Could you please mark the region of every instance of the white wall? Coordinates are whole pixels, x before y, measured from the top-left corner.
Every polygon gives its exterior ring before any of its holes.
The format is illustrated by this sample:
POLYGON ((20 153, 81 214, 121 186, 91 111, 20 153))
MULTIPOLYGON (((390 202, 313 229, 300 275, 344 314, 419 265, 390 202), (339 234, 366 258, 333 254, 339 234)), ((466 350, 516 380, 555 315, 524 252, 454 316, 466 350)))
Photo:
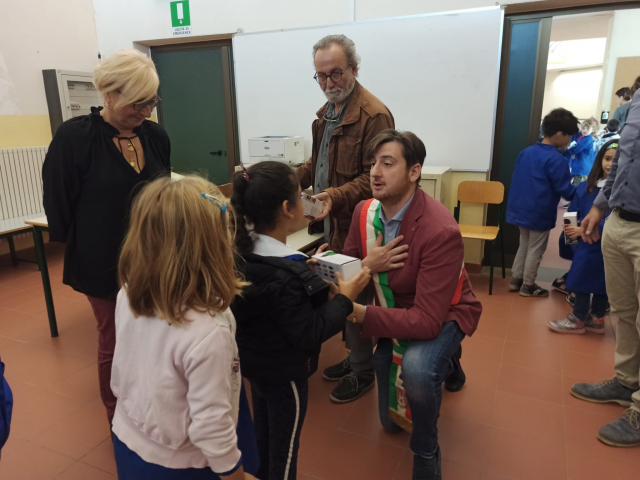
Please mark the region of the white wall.
POLYGON ((615 79, 617 60, 620 57, 625 57, 640 56, 640 9, 633 9, 629 10, 622 10, 614 12, 613 25, 610 40, 608 59, 606 57, 604 69, 605 71, 603 93, 601 103, 601 110, 610 110, 611 102, 614 94, 613 87, 615 79))
POLYGON ((556 108, 562 107, 572 111, 575 116, 582 120, 592 116, 599 118, 597 104, 601 81, 603 73, 601 68, 583 70, 567 71, 557 71, 551 70, 547 71, 543 107, 543 116, 556 108))
MULTIPOLYGON (((190 14, 193 36, 236 33, 239 28, 246 32, 285 29, 340 23, 351 21, 353 12, 353 0, 324 0, 316 2, 293 0, 190 0, 190 14)), ((132 47, 133 42, 171 38, 170 0, 93 0, 96 12, 96 24, 100 48, 103 55, 107 55, 119 49, 132 47)))
POLYGON ((559 41, 576 40, 608 37, 609 31, 609 26, 612 16, 612 12, 599 12, 595 14, 584 14, 560 16, 553 17, 552 21, 551 42, 559 41))
POLYGON ((493 6, 497 4, 504 5, 520 3, 525 3, 531 0, 510 0, 497 2, 496 0, 390 0, 356 0, 356 19, 361 20, 421 14, 425 13, 457 10, 493 6))
MULTIPOLYGON (((253 32, 336 24, 362 20, 410 15, 433 12, 492 6, 496 4, 495 0, 327 0, 315 2, 308 0, 190 0, 191 23, 194 36, 235 33, 240 27, 246 32, 253 32)), ((131 48, 134 42, 171 38, 169 0, 93 0, 96 13, 96 25, 99 45, 103 56, 123 48, 131 48)), ((528 0, 509 0, 501 4, 522 3, 528 0)))
POLYGON ((41 70, 54 68, 81 71, 92 71, 97 63, 98 47, 91 0, 64 0, 54 1, 32 0, 0 0, 0 115, 48 115, 41 70))

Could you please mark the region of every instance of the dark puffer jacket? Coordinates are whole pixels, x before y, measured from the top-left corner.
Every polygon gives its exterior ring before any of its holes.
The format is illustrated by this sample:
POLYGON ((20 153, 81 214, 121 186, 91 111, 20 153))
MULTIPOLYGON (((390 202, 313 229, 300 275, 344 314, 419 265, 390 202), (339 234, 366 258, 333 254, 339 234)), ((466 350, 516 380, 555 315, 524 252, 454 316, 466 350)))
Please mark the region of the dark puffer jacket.
POLYGON ((237 322, 237 342, 239 349, 242 375, 247 378, 270 383, 284 383, 292 381, 304 381, 317 370, 321 344, 342 330, 347 316, 352 313, 353 303, 342 294, 336 295, 333 300, 327 302, 329 286, 310 270, 305 262, 276 257, 264 257, 253 254, 245 254, 239 268, 251 284, 243 290, 243 297, 236 297, 231 307, 237 322))

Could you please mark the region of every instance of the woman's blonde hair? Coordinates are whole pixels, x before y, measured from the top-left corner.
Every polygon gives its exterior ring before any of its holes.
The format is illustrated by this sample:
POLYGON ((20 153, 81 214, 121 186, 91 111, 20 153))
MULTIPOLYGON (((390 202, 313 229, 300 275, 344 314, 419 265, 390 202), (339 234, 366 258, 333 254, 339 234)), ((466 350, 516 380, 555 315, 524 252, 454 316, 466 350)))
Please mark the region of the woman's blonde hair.
POLYGON ((230 230, 232 212, 218 188, 203 178, 196 176, 187 176, 177 181, 164 177, 151 181, 135 198, 132 207, 129 230, 122 247, 118 267, 120 284, 126 290, 132 312, 137 316, 157 316, 176 326, 190 320, 184 316, 189 309, 212 314, 226 310, 235 296, 240 294, 245 283, 241 280, 235 268, 234 259, 233 234, 230 230), (205 193, 217 198, 220 203, 214 203, 200 194, 205 193), (221 208, 222 204, 227 209, 225 213, 221 208))
POLYGON ((114 107, 120 107, 127 104, 140 103, 153 99, 157 94, 159 79, 154 63, 149 57, 134 49, 117 51, 105 59, 94 69, 94 83, 97 89, 105 96, 113 92, 119 93, 120 97, 114 107))

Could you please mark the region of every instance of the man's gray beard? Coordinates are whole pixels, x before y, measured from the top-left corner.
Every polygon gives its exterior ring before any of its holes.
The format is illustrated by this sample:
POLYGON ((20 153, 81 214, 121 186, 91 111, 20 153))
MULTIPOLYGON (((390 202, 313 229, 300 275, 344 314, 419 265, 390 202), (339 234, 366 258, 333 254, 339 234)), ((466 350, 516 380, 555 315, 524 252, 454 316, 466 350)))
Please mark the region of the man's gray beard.
POLYGON ((324 93, 329 102, 334 104, 339 103, 343 103, 351 94, 355 86, 356 79, 354 75, 350 81, 344 89, 333 89, 333 93, 328 93, 325 89, 324 93))

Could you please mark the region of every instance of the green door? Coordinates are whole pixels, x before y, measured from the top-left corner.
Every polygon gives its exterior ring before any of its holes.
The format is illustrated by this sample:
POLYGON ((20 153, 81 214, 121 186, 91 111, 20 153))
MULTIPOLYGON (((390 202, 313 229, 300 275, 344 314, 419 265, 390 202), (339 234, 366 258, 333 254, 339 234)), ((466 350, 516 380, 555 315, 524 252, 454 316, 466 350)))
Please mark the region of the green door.
POLYGON ((223 68, 223 47, 213 47, 205 49, 169 51, 154 50, 154 57, 160 80, 159 95, 162 99, 160 121, 170 137, 171 145, 171 160, 174 171, 178 173, 196 173, 205 175, 216 184, 225 184, 229 182, 230 175, 229 166, 227 124, 227 106, 225 102, 225 73, 228 69, 223 68))

